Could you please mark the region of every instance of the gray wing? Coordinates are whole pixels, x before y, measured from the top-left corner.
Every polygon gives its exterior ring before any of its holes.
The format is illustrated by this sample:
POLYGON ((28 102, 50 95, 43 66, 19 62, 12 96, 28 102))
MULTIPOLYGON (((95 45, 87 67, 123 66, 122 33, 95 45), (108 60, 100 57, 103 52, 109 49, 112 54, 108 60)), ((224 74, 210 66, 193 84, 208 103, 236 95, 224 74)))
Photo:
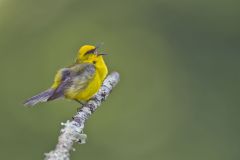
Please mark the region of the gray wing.
POLYGON ((71 90, 74 92, 78 92, 84 89, 93 78, 95 74, 96 70, 94 65, 89 63, 84 63, 82 64, 76 64, 72 66, 69 68, 65 68, 60 71, 62 72, 61 75, 62 75, 61 79, 61 83, 54 93, 48 100, 51 100, 64 96, 64 91, 65 93, 66 89, 71 90))
POLYGON ((92 64, 88 63, 84 63, 82 64, 78 64, 71 67, 71 84, 70 89, 81 91, 83 89, 88 86, 88 84, 93 78, 95 74, 96 70, 95 66, 92 64))

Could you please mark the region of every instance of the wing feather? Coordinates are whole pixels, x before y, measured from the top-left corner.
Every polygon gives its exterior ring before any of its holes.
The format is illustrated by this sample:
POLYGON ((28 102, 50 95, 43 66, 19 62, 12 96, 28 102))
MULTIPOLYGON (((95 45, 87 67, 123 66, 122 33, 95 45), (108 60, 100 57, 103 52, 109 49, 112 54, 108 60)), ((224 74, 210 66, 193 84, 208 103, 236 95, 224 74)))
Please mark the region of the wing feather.
POLYGON ((93 79, 96 70, 94 65, 89 63, 83 63, 81 64, 76 64, 72 66, 69 68, 65 68, 59 71, 61 73, 57 73, 61 76, 57 76, 57 78, 55 78, 55 83, 58 83, 58 86, 53 94, 49 99, 50 100, 51 100, 64 96, 66 91, 77 94, 79 92, 89 85, 87 84, 93 79))

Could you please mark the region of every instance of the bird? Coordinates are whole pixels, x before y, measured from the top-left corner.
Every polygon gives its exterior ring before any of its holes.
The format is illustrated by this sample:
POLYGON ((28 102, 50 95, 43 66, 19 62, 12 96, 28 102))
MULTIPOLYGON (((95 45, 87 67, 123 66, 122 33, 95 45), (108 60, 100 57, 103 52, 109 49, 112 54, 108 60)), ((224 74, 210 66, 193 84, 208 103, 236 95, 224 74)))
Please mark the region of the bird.
POLYGON ((101 86, 108 73, 108 68, 103 58, 104 55, 108 54, 98 52, 99 46, 89 45, 84 45, 79 49, 75 63, 67 67, 62 68, 58 70, 55 76, 52 86, 48 89, 24 101, 24 106, 34 106, 39 103, 46 102, 62 98, 74 100, 82 104, 86 103, 90 99, 94 96, 101 86))

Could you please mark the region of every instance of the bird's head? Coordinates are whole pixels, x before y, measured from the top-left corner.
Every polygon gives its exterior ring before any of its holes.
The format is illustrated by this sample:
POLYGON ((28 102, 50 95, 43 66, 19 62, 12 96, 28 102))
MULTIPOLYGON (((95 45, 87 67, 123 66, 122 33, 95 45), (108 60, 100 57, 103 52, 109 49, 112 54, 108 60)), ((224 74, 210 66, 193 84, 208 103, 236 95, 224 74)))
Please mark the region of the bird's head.
POLYGON ((102 58, 102 55, 107 55, 103 53, 99 53, 98 51, 99 47, 97 46, 89 45, 85 45, 83 46, 79 49, 78 55, 77 58, 77 60, 75 61, 80 62, 87 62, 96 61, 101 58, 102 58))

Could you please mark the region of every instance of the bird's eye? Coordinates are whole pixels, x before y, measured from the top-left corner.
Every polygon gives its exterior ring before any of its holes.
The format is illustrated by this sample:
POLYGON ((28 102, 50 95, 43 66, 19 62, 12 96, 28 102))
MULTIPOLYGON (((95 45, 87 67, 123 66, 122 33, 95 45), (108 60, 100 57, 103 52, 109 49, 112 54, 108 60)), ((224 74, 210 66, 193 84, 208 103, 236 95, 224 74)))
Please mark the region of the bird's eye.
POLYGON ((91 50, 90 50, 85 53, 84 55, 91 54, 95 52, 96 48, 91 50))
POLYGON ((94 64, 96 64, 96 61, 91 62, 94 64))

